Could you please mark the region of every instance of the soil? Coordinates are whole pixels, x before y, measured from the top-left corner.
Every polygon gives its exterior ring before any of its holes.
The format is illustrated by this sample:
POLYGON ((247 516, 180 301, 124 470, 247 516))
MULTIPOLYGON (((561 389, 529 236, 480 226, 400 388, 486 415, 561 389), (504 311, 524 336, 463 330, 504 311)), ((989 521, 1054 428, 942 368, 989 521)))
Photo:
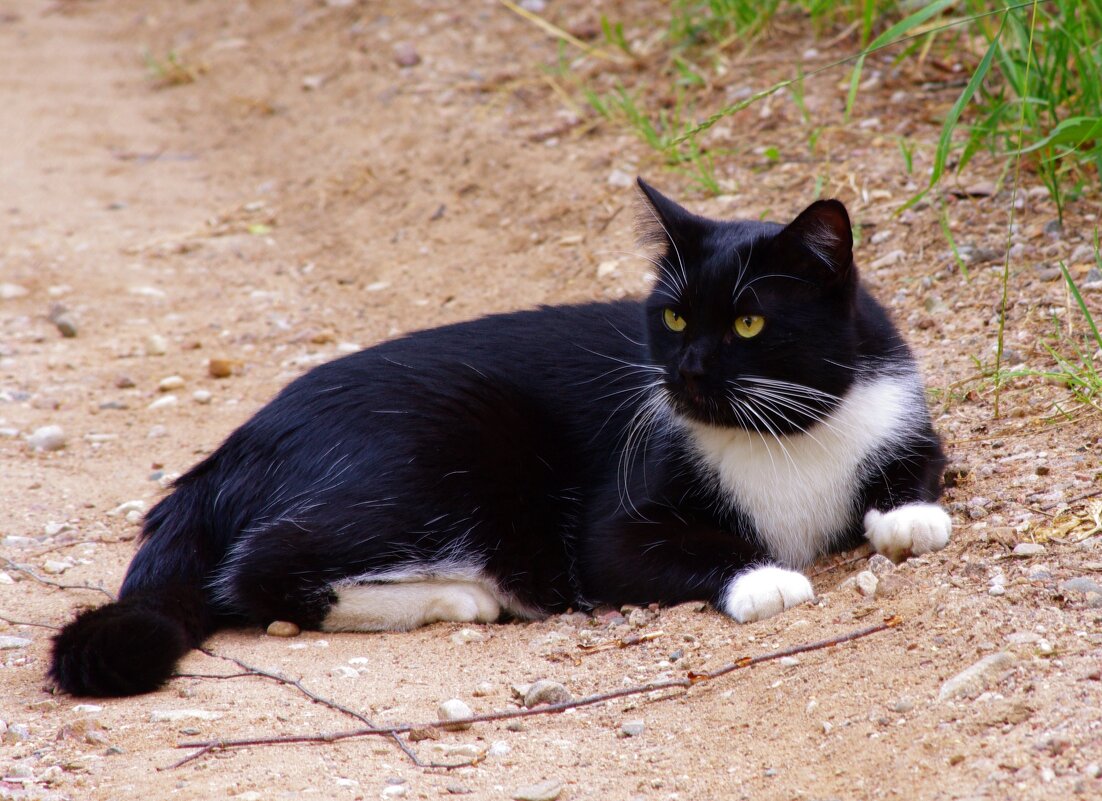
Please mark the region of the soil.
MULTIPOLYGON (((723 192, 706 194, 621 125, 588 112, 576 84, 607 92, 619 79, 657 99, 670 80, 647 54, 664 30, 665 4, 551 1, 543 15, 599 48, 600 13, 624 20, 641 57, 636 65, 584 54, 497 2, 72 2, 9 4, 0 15, 0 430, 0 636, 2 640, 0 798, 115 799, 516 797, 522 787, 557 781, 561 799, 847 798, 978 799, 1102 798, 1102 595, 1102 538, 1089 518, 1100 487, 1102 416, 1056 381, 1017 378, 996 399, 991 379, 1005 254, 1010 250, 1005 362, 1018 369, 1052 370, 1047 343, 1070 352, 1083 320, 1054 266, 1064 260, 1078 280, 1088 278, 1099 196, 1091 184, 1056 225, 1056 207, 1027 168, 1013 196, 1013 177, 980 153, 960 180, 902 214, 894 213, 928 173, 941 119, 957 93, 952 63, 871 61, 853 122, 842 123, 846 74, 828 71, 805 86, 806 105, 821 129, 814 144, 792 98, 782 93, 723 121, 705 135, 723 192), (702 604, 480 627, 440 624, 405 634, 267 636, 260 630, 221 632, 179 666, 183 675, 149 696, 91 702, 51 693, 45 680, 52 628, 116 591, 134 548, 139 512, 289 380, 314 364, 406 331, 534 304, 618 297, 646 290, 648 278, 631 230, 635 195, 623 178, 641 173, 701 214, 789 219, 820 191, 844 200, 859 227, 863 278, 890 307, 918 354, 953 465, 946 497, 956 528, 949 548, 890 570, 874 595, 861 595, 849 579, 868 566, 862 553, 816 569, 817 602, 741 627, 702 604), (852 643, 760 664, 683 691, 652 693, 516 723, 491 722, 411 744, 422 761, 476 762, 453 770, 419 767, 387 738, 214 750, 175 769, 184 741, 340 731, 363 725, 334 706, 339 703, 380 723, 435 720, 438 703, 458 697, 478 713, 518 708, 511 686, 549 678, 578 696, 659 680, 859 629, 895 615, 900 625, 852 643), (333 704, 314 703, 293 686, 242 672, 227 656, 295 680, 333 704), (27 436, 50 424, 63 428, 65 448, 35 451, 27 436), (953 694, 943 684, 987 657, 982 676, 953 694), (969 272, 963 275, 941 231, 943 209, 969 272), (897 137, 921 142, 908 175, 897 137), (227 360, 228 377, 211 376, 210 360, 227 360)), ((790 75, 799 52, 813 67, 855 49, 852 37, 818 45, 789 20, 748 54, 726 53, 712 79, 716 107, 790 75)), ((1083 293, 1097 317, 1100 293, 1083 293)))

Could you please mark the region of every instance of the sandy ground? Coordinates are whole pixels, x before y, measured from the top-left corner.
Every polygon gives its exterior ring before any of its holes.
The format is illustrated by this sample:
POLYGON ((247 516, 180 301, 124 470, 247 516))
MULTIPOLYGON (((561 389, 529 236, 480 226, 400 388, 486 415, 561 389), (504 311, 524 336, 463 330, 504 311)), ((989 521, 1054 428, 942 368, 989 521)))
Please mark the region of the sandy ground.
MULTIPOLYGON (((621 127, 588 115, 555 67, 561 52, 552 38, 496 2, 103 2, 8 3, 0 14, 0 601, 0 799, 229 799, 511 797, 543 781, 565 799, 1053 799, 1102 797, 1102 594, 1102 536, 1087 536, 1100 481, 1101 417, 1057 385, 1029 379, 1007 389, 995 418, 992 387, 976 367, 992 360, 1003 252, 1012 249, 1007 360, 1026 369, 1049 369, 1044 337, 1077 315, 1052 267, 1061 259, 1085 279, 1099 196, 1091 187, 1055 228, 1055 208, 1027 172, 1014 232, 1007 240, 1008 190, 945 194, 956 239, 970 262, 970 281, 954 265, 939 225, 939 201, 892 216, 930 161, 929 147, 916 152, 916 178, 905 174, 893 135, 936 141, 937 121, 954 98, 920 73, 876 63, 852 125, 839 126, 843 74, 808 84, 807 105, 826 126, 811 155, 797 107, 782 96, 740 114, 709 133, 728 194, 708 198, 621 127), (184 675, 150 696, 92 703, 50 693, 44 680, 52 627, 116 590, 134 547, 136 507, 161 497, 166 480, 190 467, 290 379, 313 364, 405 331, 538 303, 624 296, 647 286, 631 227, 634 196, 622 178, 639 173, 707 215, 791 217, 812 199, 816 181, 847 204, 860 227, 863 274, 907 331, 928 376, 935 419, 953 455, 955 541, 944 552, 897 567, 866 597, 848 579, 867 566, 861 554, 814 577, 821 600, 765 622, 740 627, 702 605, 474 628, 441 624, 408 634, 269 637, 258 631, 223 632, 181 664, 184 675), (393 742, 378 738, 215 751, 173 770, 183 741, 339 731, 363 725, 337 703, 381 723, 434 720, 439 702, 458 697, 478 713, 518 708, 511 686, 549 678, 578 696, 669 678, 858 629, 892 615, 901 625, 856 642, 756 666, 682 691, 645 695, 518 723, 494 722, 411 744, 422 761, 477 762, 454 770, 417 767, 393 742), (222 656, 283 674, 333 703, 313 703, 294 687, 260 677, 212 678, 241 672, 222 656), (27 437, 50 424, 63 428, 65 448, 35 451, 27 437), (208 360, 231 359, 233 376, 212 378, 208 360), (945 683, 979 662, 978 676, 955 689, 945 683), (766 146, 780 147, 781 164, 762 157, 766 146)), ((778 31, 782 47, 730 62, 715 91, 720 98, 790 75, 792 32, 778 31)), ((567 50, 572 75, 604 91, 619 79, 661 85, 655 65, 619 66, 567 50)), ((662 4, 604 4, 643 40, 652 40, 662 4)), ((594 30, 599 12, 575 0, 551 3, 546 15, 581 35, 594 30)), ((1000 173, 981 156, 966 177, 982 189, 1000 173)))

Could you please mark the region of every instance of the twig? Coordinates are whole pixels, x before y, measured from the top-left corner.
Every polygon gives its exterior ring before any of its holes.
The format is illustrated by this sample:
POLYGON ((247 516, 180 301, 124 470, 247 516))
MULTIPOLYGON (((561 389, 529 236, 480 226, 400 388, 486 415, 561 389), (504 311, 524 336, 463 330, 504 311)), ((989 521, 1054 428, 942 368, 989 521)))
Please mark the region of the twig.
POLYGON ((622 649, 652 641, 664 635, 664 631, 656 631, 640 634, 632 634, 616 639, 593 644, 579 644, 578 648, 586 655, 614 649, 622 649))
POLYGON ((556 38, 566 42, 590 56, 619 63, 624 63, 624 58, 615 53, 609 53, 589 45, 535 13, 524 8, 509 0, 499 0, 506 8, 556 38))
POLYGON ((53 630, 60 630, 60 627, 48 624, 25 621, 21 621, 13 619, 0 615, 0 620, 12 625, 29 626, 34 627, 45 628, 53 630))
MULTIPOLYGON (((242 674, 223 674, 215 677, 220 678, 227 678, 247 676, 260 676, 288 686, 292 686, 312 701, 350 716, 360 721, 369 727, 375 728, 375 724, 361 713, 332 700, 319 695, 305 686, 299 681, 249 664, 235 657, 219 654, 203 647, 201 651, 209 656, 233 662, 247 672, 242 674)), ((450 768, 466 766, 467 763, 456 765, 429 763, 424 763, 405 741, 404 742, 395 732, 391 738, 396 744, 416 766, 450 768)))
POLYGON ((89 590, 99 592, 105 595, 112 601, 116 600, 114 595, 102 587, 86 584, 66 584, 50 580, 40 576, 28 568, 22 566, 5 557, 4 558, 5 566, 9 569, 14 570, 23 574, 44 585, 51 586, 65 590, 74 589, 78 589, 89 590))
POLYGON ((123 540, 109 540, 101 538, 78 540, 57 544, 37 552, 30 557, 33 558, 38 558, 47 554, 61 550, 82 545, 95 544, 117 544, 123 540))
MULTIPOLYGON (((827 648, 866 637, 900 625, 902 621, 898 616, 891 616, 882 623, 845 634, 811 643, 794 646, 754 657, 745 657, 711 671, 700 673, 691 672, 682 678, 666 680, 599 693, 568 701, 527 709, 492 712, 463 719, 464 723, 479 723, 561 713, 567 710, 598 704, 625 697, 672 689, 688 689, 697 684, 721 677, 735 671, 789 656, 827 648)), ((457 721, 436 721, 380 727, 372 725, 359 729, 327 733, 302 734, 229 740, 213 740, 179 743, 176 748, 194 748, 203 749, 194 757, 211 751, 254 746, 302 743, 328 743, 368 736, 386 736, 394 738, 399 734, 418 729, 446 728, 457 721)))

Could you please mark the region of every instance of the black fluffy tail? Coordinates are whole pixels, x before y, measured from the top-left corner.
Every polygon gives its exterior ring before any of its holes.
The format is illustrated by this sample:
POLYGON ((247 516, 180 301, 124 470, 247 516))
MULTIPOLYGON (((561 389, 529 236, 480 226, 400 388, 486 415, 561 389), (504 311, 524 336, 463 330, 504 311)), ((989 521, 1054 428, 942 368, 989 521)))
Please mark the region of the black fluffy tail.
POLYGON ((149 692, 159 687, 171 676, 176 662, 191 649, 200 644, 210 628, 209 614, 200 588, 177 585, 154 591, 134 593, 117 602, 82 613, 64 628, 54 640, 52 665, 49 674, 58 687, 71 694, 81 696, 123 696, 149 692))
POLYGON ((214 458, 204 461, 177 482, 175 491, 155 506, 145 520, 142 546, 129 566, 118 601, 80 614, 55 637, 49 676, 60 689, 77 696, 122 696, 149 692, 159 687, 171 676, 176 662, 216 628, 217 622, 206 587, 213 568, 225 552, 226 542, 212 524, 207 501, 214 458))

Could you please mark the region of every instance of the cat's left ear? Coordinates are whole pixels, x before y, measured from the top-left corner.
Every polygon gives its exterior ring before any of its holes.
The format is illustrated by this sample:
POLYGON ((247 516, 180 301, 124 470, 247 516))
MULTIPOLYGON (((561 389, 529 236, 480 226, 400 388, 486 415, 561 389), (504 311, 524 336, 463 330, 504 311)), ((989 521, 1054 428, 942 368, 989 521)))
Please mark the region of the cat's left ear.
POLYGON ((849 216, 843 204, 839 201, 831 199, 815 201, 778 235, 778 240, 787 248, 796 248, 819 269, 827 268, 827 283, 841 282, 850 275, 853 265, 853 237, 849 216))

